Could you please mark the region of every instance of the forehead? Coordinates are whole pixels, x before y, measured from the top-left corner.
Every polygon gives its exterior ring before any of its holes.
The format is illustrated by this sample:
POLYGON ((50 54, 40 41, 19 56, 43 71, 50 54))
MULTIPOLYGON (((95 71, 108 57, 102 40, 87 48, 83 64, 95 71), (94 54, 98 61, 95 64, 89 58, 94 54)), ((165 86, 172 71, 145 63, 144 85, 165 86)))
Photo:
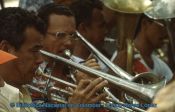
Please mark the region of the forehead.
POLYGON ((36 45, 41 45, 41 43, 43 39, 43 35, 37 31, 34 27, 30 27, 26 28, 24 35, 25 35, 25 41, 23 45, 24 46, 30 48, 35 46, 36 45))
POLYGON ((73 16, 69 16, 61 15, 52 14, 52 16, 51 14, 49 18, 48 31, 54 31, 52 32, 56 31, 55 32, 59 31, 70 32, 74 32, 76 28, 75 19, 73 16))

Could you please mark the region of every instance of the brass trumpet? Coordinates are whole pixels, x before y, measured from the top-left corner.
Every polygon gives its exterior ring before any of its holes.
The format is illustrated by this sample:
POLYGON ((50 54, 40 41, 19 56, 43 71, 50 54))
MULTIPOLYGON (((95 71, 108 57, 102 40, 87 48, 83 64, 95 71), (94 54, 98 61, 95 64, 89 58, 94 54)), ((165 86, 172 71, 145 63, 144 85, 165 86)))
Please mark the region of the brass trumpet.
POLYGON ((125 13, 142 13, 146 11, 151 9, 152 7, 152 1, 150 0, 133 0, 135 1, 131 0, 101 0, 104 4, 104 5, 112 10, 125 13))
POLYGON ((99 51, 90 43, 77 31, 76 30, 77 35, 84 44, 89 48, 91 52, 95 55, 109 68, 116 74, 113 74, 121 78, 131 81, 136 81, 137 79, 137 81, 141 79, 147 79, 149 77, 153 79, 156 79, 151 81, 155 83, 157 83, 158 82, 156 78, 160 79, 153 74, 151 73, 144 73, 138 74, 135 76, 133 76, 128 73, 118 66, 113 63, 107 58, 99 51))
POLYGON ((148 84, 152 83, 152 88, 153 86, 154 85, 159 86, 156 91, 162 87, 165 86, 166 82, 166 80, 161 77, 158 77, 151 73, 144 73, 138 74, 135 76, 133 76, 128 73, 122 69, 118 66, 114 64, 99 51, 90 43, 77 31, 78 32, 76 32, 81 41, 90 49, 92 53, 96 55, 103 63, 115 73, 114 75, 115 75, 124 79, 134 82, 148 84))
POLYGON ((107 80, 115 85, 120 88, 121 88, 127 92, 129 92, 133 94, 131 95, 135 97, 145 102, 146 102, 150 103, 152 100, 157 91, 164 85, 166 81, 165 80, 161 80, 159 83, 155 84, 147 85, 143 85, 136 83, 128 81, 125 80, 111 75, 106 73, 104 73, 100 71, 87 67, 83 65, 81 65, 71 61, 64 58, 48 52, 43 50, 40 50, 41 53, 49 57, 56 59, 58 61, 60 61, 68 65, 76 68, 77 69, 86 73, 94 75, 98 77, 101 77, 107 80))
MULTIPOLYGON (((67 95, 68 97, 73 95, 73 93, 68 91, 64 89, 62 89, 58 87, 50 87, 47 91, 39 89, 39 88, 29 85, 25 85, 29 88, 42 94, 46 95, 49 100, 56 102, 67 104, 68 103, 66 99, 61 96, 60 96, 53 92, 55 91, 56 92, 60 92, 67 95)), ((123 105, 124 103, 119 101, 108 89, 109 88, 104 87, 104 93, 105 91, 108 95, 108 97, 106 97, 107 103, 106 101, 102 101, 100 102, 102 107, 118 112, 120 110, 126 110, 130 112, 137 111, 141 112, 145 112, 145 110, 135 107, 130 108, 124 107, 120 108, 122 107, 117 108, 113 107, 106 106, 110 103, 114 103, 123 105)), ((48 79, 50 79, 57 82, 65 84, 67 86, 71 87, 75 89, 78 86, 76 85, 63 80, 46 74, 40 69, 39 68, 36 72, 37 75, 40 75, 48 79)))

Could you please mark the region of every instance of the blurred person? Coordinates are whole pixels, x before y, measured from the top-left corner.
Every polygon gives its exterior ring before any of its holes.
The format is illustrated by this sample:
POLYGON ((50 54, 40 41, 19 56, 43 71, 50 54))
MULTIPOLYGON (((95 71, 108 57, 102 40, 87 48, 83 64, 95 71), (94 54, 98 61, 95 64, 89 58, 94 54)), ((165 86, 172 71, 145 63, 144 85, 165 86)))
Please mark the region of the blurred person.
POLYGON ((150 108, 146 111, 149 112, 174 112, 175 110, 175 99, 174 95, 175 89, 175 83, 173 80, 173 82, 169 84, 164 88, 163 88, 160 90, 158 92, 155 97, 153 101, 153 103, 157 105, 157 107, 150 108))
POLYGON ((69 5, 74 1, 76 0, 19 0, 19 7, 20 7, 29 11, 32 11, 37 12, 38 9, 42 6, 46 5, 50 3, 55 3, 60 4, 69 5))
MULTIPOLYGON (((168 83, 172 78, 173 74, 167 64, 160 59, 154 54, 154 50, 158 49, 159 48, 164 44, 164 40, 167 39, 167 33, 164 21, 162 20, 153 20, 143 15, 140 23, 139 30, 135 39, 133 42, 133 59, 131 67, 131 70, 133 74, 137 74, 145 72, 150 72, 161 78, 165 78, 168 83)), ((119 65, 119 66, 125 70, 126 70, 127 66, 127 54, 127 50, 124 50, 119 52, 115 60, 115 64, 119 65)))
MULTIPOLYGON (((102 45, 104 44, 104 40, 106 33, 107 35, 107 30, 106 25, 103 14, 102 13, 103 4, 98 0, 77 0, 70 5, 71 10, 74 12, 76 20, 76 28, 79 33, 84 37, 93 45, 99 50, 102 51, 102 45)), ((76 41, 76 42, 73 54, 76 56, 72 57, 79 63, 80 62, 87 59, 90 56, 91 52, 92 51, 89 51, 86 45, 80 40, 76 41)), ((108 71, 108 68, 100 61, 97 63, 99 64, 101 69, 106 72, 108 71)))
POLYGON ((118 39, 119 35, 117 33, 117 15, 116 11, 114 11, 110 9, 104 5, 103 8, 103 12, 102 12, 104 16, 104 18, 106 22, 106 26, 108 30, 108 33, 105 38, 105 42, 103 48, 109 56, 107 57, 110 57, 111 61, 113 62, 113 61, 117 55, 117 51, 118 49, 119 48, 115 47, 119 45, 119 37, 118 39))
POLYGON ((42 6, 53 2, 53 0, 19 0, 19 7, 20 7, 29 11, 32 11, 37 12, 38 9, 42 6))

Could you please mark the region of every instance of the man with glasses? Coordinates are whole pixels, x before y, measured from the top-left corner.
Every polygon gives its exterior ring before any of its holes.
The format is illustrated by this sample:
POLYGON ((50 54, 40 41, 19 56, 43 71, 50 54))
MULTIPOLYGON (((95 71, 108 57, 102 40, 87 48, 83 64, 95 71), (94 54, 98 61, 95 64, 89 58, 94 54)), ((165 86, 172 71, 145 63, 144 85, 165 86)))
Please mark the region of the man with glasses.
MULTIPOLYGON (((76 30, 76 25, 74 16, 70 9, 62 5, 52 3, 47 5, 40 8, 38 12, 38 16, 42 19, 43 19, 46 24, 46 31, 43 43, 43 49, 54 54, 70 59, 72 57, 65 55, 65 51, 70 51, 68 52, 73 53, 74 43, 77 39, 76 30)), ((97 97, 96 92, 97 92, 108 83, 106 82, 108 81, 104 81, 98 78, 91 81, 89 79, 87 83, 87 81, 83 81, 77 82, 75 83, 79 83, 79 85, 75 91, 73 92, 74 94, 69 99, 69 103, 79 104, 80 103, 96 103, 105 97, 107 95, 104 93, 100 93, 97 97), (77 92, 81 92, 82 93, 77 95, 77 92)), ((67 72, 69 72, 69 70, 65 64, 63 63, 50 58, 45 57, 45 62, 41 64, 40 68, 46 73, 49 75, 56 76, 54 77, 60 78, 67 81, 74 81, 67 77, 67 72)), ((49 87, 55 86, 58 87, 65 87, 65 85, 60 83, 59 84, 53 81, 51 81, 47 86, 46 84, 46 80, 41 80, 45 78, 41 77, 40 78, 42 84, 41 85, 37 83, 37 76, 34 80, 34 84, 39 85, 42 87, 48 86, 49 87)), ((79 108, 75 108, 71 110, 78 111, 93 111, 93 109, 89 109, 85 108, 86 109, 79 108)), ((97 65, 96 62, 95 65, 97 65)))
MULTIPOLYGON (((136 74, 146 72, 151 72, 157 76, 161 77, 165 77, 165 78, 167 81, 168 82, 172 79, 173 75, 172 71, 170 69, 166 63, 165 63, 160 59, 153 53, 154 51, 162 46, 167 38, 168 37, 165 25, 163 20, 158 20, 156 21, 149 18, 144 15, 143 14, 141 20, 140 18, 140 23, 139 30, 135 39, 133 43, 134 48, 133 46, 134 51, 132 65, 131 69, 132 73, 136 74)), ((126 70, 128 61, 127 63, 127 57, 127 50, 124 50, 120 52, 119 53, 116 59, 115 58, 115 63, 121 67, 126 70)))
MULTIPOLYGON (((34 14, 20 8, 5 8, 0 11, 0 49, 7 52, 19 57, 16 59, 0 65, 0 74, 2 78, 0 76, 0 112, 37 112, 36 108, 30 107, 15 107, 16 103, 20 103, 25 104, 23 103, 31 104, 32 100, 30 96, 30 91, 22 85, 30 84, 34 76, 34 74, 39 65, 44 61, 39 51, 43 46, 42 42, 45 32, 46 28, 44 22, 34 14)), ((106 94, 102 94, 98 96, 94 96, 96 92, 103 87, 108 83, 101 78, 99 78, 93 81, 85 80, 80 81, 76 88, 73 92, 73 97, 69 98, 68 103, 90 103, 88 102, 94 103, 102 98, 106 97, 106 94)), ((85 109, 73 108, 66 108, 62 110, 63 112, 67 111, 72 112, 82 111, 85 109)), ((0 58, 0 62, 6 61, 8 57, 0 58)), ((0 57, 2 54, 0 50, 0 57)), ((7 56, 6 54, 2 57, 7 56)))

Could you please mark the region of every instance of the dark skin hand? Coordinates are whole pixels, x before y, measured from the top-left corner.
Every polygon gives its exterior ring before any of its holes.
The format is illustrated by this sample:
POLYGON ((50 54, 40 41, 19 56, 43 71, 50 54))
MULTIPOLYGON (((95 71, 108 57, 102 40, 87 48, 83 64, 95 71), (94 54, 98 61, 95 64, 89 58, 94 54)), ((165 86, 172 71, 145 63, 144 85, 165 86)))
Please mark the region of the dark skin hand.
MULTIPOLYGON (((93 104, 98 102, 105 98, 108 95, 105 93, 101 93, 97 95, 96 93, 100 91, 103 87, 107 86, 108 82, 107 81, 102 79, 103 78, 98 78, 96 79, 92 80, 94 81, 88 80, 81 80, 78 85, 76 89, 73 92, 73 94, 69 99, 68 103, 73 104, 93 104)), ((91 108, 69 108, 69 112, 91 112, 95 110, 91 108)))
MULTIPOLYGON (((96 78, 96 76, 84 73, 80 71, 78 71, 76 75, 75 75, 78 83, 81 79, 85 79, 94 80, 92 79, 96 78)), ((96 61, 95 59, 89 59, 82 64, 93 69, 95 69, 100 70, 100 66, 99 65, 96 61)))

